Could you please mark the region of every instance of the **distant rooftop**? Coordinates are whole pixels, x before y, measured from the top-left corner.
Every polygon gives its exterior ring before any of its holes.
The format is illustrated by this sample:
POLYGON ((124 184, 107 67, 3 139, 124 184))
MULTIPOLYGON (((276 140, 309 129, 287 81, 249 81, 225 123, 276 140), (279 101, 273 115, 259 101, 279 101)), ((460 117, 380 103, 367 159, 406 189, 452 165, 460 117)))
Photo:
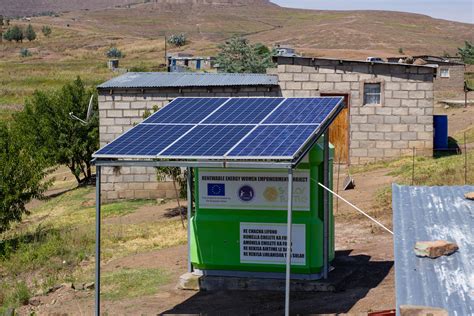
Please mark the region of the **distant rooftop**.
POLYGON ((337 58, 310 57, 301 57, 297 56, 293 57, 289 56, 274 56, 272 60, 278 64, 287 64, 302 65, 307 66, 316 64, 335 63, 333 62, 342 63, 356 63, 378 65, 391 65, 411 67, 421 67, 436 68, 436 65, 419 65, 409 64, 394 62, 377 62, 361 60, 356 60, 337 58))
POLYGON ((260 74, 249 74, 219 73, 179 73, 157 72, 129 72, 105 82, 98 86, 98 89, 139 88, 159 88, 182 87, 208 87, 231 86, 278 86, 278 78, 276 75, 260 74))
POLYGON ((472 258, 474 251, 474 201, 463 198, 465 193, 474 191, 474 186, 458 186, 418 187, 402 186, 392 185, 394 237, 395 271, 396 299, 397 309, 401 305, 415 305, 437 307, 443 308, 451 315, 474 315, 474 262, 472 258), (458 243, 459 250, 450 256, 443 256, 436 259, 415 257, 414 248, 416 241, 444 240, 458 243))

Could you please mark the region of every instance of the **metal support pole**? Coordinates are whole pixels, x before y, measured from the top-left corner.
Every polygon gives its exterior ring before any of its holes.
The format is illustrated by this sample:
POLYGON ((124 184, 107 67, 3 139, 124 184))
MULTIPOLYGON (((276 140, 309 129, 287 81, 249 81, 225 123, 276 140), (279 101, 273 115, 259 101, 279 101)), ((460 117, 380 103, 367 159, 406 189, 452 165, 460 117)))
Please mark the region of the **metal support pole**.
POLYGON ((188 255, 188 273, 192 272, 191 255, 191 223, 192 199, 192 168, 188 167, 187 170, 187 223, 187 227, 188 255))
POLYGON ((101 167, 96 165, 96 239, 95 244, 96 242, 95 257, 95 315, 98 316, 100 315, 100 268, 101 238, 101 167))
POLYGON ((288 170, 288 194, 287 227, 287 240, 286 263, 286 272, 285 295, 285 316, 289 316, 290 298, 290 285, 291 263, 291 255, 292 233, 292 203, 293 181, 293 171, 290 167, 288 170))
MULTIPOLYGON (((323 278, 326 279, 328 278, 329 266, 329 194, 327 190, 324 190, 323 193, 323 252, 323 278)), ((329 167, 329 136, 326 130, 324 137, 323 174, 323 181, 325 186, 329 188, 329 176, 330 172, 329 167)))

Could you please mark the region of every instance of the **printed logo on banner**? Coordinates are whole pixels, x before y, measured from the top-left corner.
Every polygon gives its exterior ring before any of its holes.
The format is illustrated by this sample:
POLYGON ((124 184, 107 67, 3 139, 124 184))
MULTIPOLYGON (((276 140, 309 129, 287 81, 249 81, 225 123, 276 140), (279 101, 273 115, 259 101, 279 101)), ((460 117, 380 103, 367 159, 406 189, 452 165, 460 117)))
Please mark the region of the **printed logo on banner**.
POLYGON ((242 201, 248 202, 252 200, 254 198, 255 192, 254 194, 254 190, 251 186, 245 185, 240 188, 238 193, 239 197, 242 201))
POLYGON ((208 183, 207 188, 208 197, 209 196, 225 196, 225 184, 219 183, 208 183))

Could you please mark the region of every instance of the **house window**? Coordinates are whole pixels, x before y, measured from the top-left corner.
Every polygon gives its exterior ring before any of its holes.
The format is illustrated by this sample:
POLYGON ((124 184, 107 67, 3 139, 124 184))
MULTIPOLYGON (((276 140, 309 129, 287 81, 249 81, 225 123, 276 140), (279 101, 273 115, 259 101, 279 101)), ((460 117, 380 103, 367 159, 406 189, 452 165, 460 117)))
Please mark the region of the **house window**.
POLYGON ((442 67, 440 70, 440 77, 443 78, 448 78, 450 77, 449 73, 449 69, 445 68, 443 69, 442 67))
POLYGON ((367 104, 381 104, 381 83, 365 83, 364 86, 364 105, 367 104))

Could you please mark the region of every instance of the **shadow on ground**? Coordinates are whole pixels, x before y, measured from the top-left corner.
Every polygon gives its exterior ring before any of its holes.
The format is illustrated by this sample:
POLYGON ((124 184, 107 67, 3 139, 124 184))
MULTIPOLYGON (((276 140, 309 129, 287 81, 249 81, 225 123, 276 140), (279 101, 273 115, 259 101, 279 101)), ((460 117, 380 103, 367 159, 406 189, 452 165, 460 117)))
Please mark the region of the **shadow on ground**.
MULTIPOLYGON (((393 265, 393 261, 370 261, 370 256, 364 255, 350 256, 351 250, 336 252, 336 258, 333 263, 335 269, 329 274, 337 277, 338 271, 345 271, 349 269, 353 270, 342 282, 338 281, 337 292, 291 292, 291 314, 322 314, 347 313, 360 299, 364 298, 371 289, 376 288, 388 274, 393 265)), ((268 291, 202 291, 162 314, 184 314, 197 313, 211 315, 267 315, 284 314, 284 292, 268 291)))

